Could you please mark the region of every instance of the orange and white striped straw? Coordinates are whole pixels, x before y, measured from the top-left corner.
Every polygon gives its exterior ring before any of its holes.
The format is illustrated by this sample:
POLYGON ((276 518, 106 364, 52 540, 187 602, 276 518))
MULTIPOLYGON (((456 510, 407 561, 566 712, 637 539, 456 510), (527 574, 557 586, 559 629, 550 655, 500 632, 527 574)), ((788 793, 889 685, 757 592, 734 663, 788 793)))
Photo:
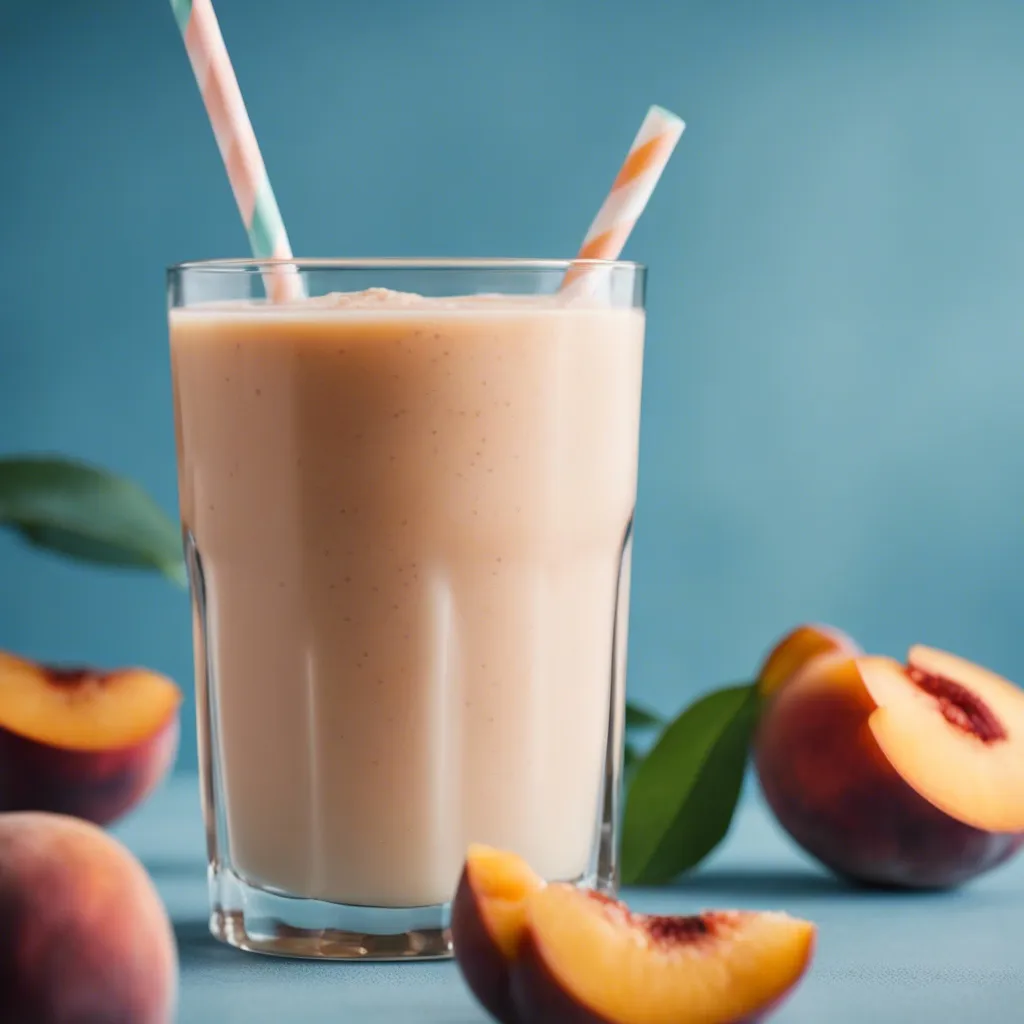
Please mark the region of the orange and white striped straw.
MULTIPOLYGON (((249 238, 253 256, 259 259, 292 259, 292 251, 236 77, 210 0, 170 0, 238 207, 249 238)), ((265 275, 268 294, 277 302, 302 295, 301 282, 297 274, 287 272, 285 267, 275 266, 273 272, 265 275)))
MULTIPOLYGON (((683 120, 661 107, 651 106, 608 195, 594 219, 577 255, 578 260, 618 260, 627 239, 646 206, 685 128, 683 120)), ((583 267, 572 267, 567 274, 562 284, 563 291, 587 272, 583 267)))

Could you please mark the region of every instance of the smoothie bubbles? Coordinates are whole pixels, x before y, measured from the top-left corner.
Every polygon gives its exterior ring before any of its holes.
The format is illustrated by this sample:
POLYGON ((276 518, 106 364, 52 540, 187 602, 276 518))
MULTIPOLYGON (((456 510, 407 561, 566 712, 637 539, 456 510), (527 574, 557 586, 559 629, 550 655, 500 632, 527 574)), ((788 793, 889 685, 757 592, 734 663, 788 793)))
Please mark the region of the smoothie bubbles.
POLYGON ((188 263, 171 269, 169 317, 181 513, 193 599, 200 756, 210 864, 211 928, 224 941, 249 950, 328 958, 419 958, 451 955, 450 906, 471 843, 511 850, 528 861, 540 879, 614 892, 633 510, 635 505, 644 326, 642 266, 616 260, 684 128, 679 118, 652 107, 576 260, 306 260, 293 257, 209 0, 172 3, 253 250, 254 259, 188 263))

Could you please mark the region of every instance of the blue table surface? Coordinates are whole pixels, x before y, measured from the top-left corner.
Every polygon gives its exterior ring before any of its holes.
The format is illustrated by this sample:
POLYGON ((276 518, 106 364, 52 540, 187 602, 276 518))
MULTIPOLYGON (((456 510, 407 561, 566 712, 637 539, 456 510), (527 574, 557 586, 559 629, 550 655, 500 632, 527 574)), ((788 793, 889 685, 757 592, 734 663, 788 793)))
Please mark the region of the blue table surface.
MULTIPOLYGON (((853 891, 834 881, 791 846, 753 794, 744 801, 727 841, 695 874, 672 887, 623 893, 635 910, 685 914, 707 906, 779 909, 816 921, 820 930, 817 957, 797 992, 772 1019, 780 1024, 853 1024, 926 1021, 931 1024, 1024 1021, 1024 857, 953 893, 909 894, 853 891)), ((452 963, 392 964, 322 963, 272 958, 238 952, 217 942, 208 934, 203 834, 195 776, 172 777, 147 803, 114 829, 150 870, 174 922, 181 967, 178 1021, 190 1024, 300 1020, 305 1023, 347 1021, 362 1024, 481 1024, 489 1019, 473 1002, 452 963)))

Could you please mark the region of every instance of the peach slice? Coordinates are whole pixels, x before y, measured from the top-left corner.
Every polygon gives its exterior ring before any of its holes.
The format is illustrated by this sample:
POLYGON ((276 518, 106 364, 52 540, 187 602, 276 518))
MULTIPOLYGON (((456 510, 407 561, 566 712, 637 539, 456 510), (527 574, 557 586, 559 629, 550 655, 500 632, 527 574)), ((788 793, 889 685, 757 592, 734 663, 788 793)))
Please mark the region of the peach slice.
POLYGON ((0 815, 0 1019, 9 1024, 64 1024, 91 1021, 167 1024, 172 1021, 177 988, 177 957, 171 923, 153 885, 140 864, 121 844, 92 824, 65 816, 31 812, 0 815))
POLYGON ((739 1024, 763 1019, 794 987, 812 959, 816 933, 814 925, 774 912, 713 911, 687 917, 647 916, 630 912, 624 904, 568 885, 554 884, 529 896, 526 905, 526 928, 518 957, 512 968, 512 992, 520 1020, 532 1024, 739 1024))
POLYGON ((165 775, 177 751, 180 691, 168 678, 144 669, 124 669, 106 673, 86 668, 61 668, 46 666, 0 652, 0 811, 36 810, 70 814, 105 826, 141 801, 165 775))
POLYGON ((863 653, 858 644, 845 633, 833 627, 819 624, 803 624, 784 636, 772 649, 765 658, 757 675, 757 685, 762 696, 771 697, 814 659, 824 656, 856 656, 863 653))
POLYGON ((798 844, 835 871, 863 882, 910 887, 946 887, 959 884, 1006 861, 1024 843, 1024 692, 997 675, 956 656, 918 645, 910 650, 906 666, 883 656, 811 662, 766 706, 755 742, 755 762, 763 793, 779 821, 798 844))
POLYGON ((516 955, 525 919, 525 903, 528 896, 545 884, 519 856, 478 844, 469 847, 464 868, 452 907, 451 931, 455 956, 466 983, 479 1001, 496 1019, 506 1024, 514 1024, 516 1019, 511 1002, 509 987, 509 965, 516 955))

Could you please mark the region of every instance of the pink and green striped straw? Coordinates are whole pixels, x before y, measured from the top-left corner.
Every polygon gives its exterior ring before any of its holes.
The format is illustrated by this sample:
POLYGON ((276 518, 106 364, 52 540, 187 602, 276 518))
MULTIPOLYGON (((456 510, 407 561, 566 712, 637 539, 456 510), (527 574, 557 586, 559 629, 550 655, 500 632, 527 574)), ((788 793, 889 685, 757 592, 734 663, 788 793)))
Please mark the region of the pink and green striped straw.
MULTIPOLYGON (((185 46, 250 243, 253 255, 257 259, 293 259, 291 247, 232 65, 210 0, 170 0, 185 46)), ((302 286, 298 275, 276 265, 265 277, 268 294, 277 302, 301 296, 302 286)))

